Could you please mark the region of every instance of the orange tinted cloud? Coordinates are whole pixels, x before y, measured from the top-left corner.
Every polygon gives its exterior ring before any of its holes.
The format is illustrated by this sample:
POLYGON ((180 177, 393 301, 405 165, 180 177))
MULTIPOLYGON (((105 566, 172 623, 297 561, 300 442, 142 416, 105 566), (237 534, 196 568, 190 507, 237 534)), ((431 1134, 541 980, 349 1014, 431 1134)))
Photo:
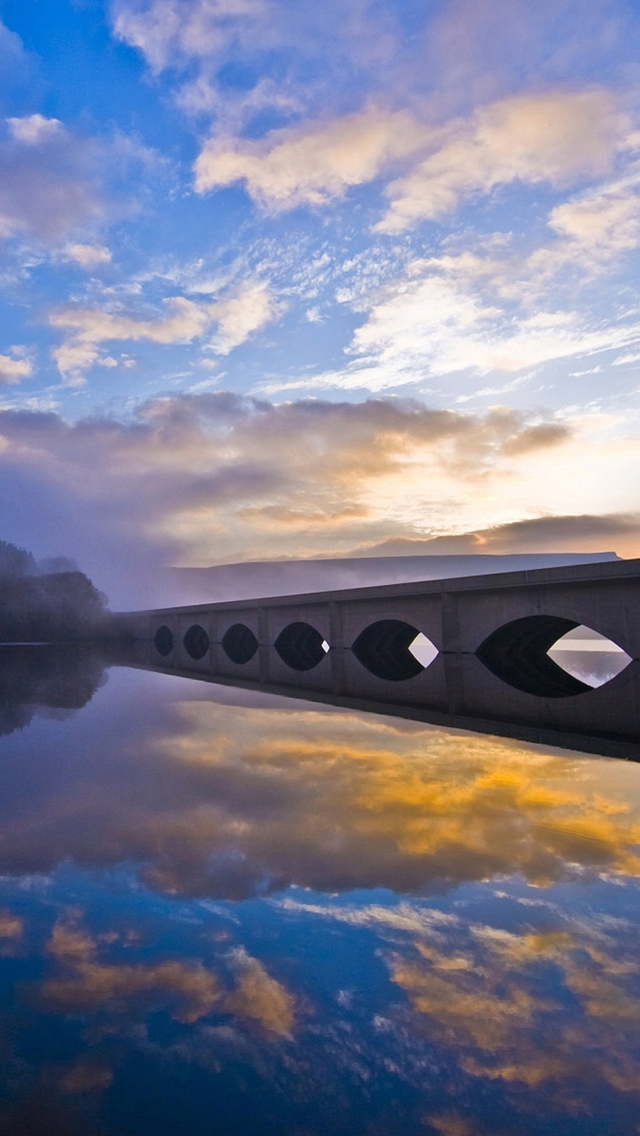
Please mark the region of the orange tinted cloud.
POLYGON ((24 924, 22 919, 6 909, 0 909, 0 939, 17 939, 21 937, 24 929, 24 924))
MULTIPOLYGON (((167 960, 156 963, 121 964, 103 961, 98 957, 102 944, 76 923, 57 921, 46 948, 60 963, 61 973, 47 979, 39 986, 40 996, 49 1009, 58 1013, 89 1014, 103 1013, 108 1015, 142 1017, 152 1009, 167 1008, 175 1021, 191 1024, 216 1012, 257 1023, 268 1033, 290 1037, 294 1027, 294 999, 287 989, 270 975, 262 963, 241 948, 236 948, 228 958, 234 977, 232 987, 200 961, 167 960)), ((64 1091, 83 1091, 85 1080, 83 1070, 73 1070, 68 1074, 73 1086, 64 1091)))
POLYGON ((237 988, 226 996, 224 1004, 226 1011, 237 1016, 253 1019, 262 1025, 265 1029, 287 1037, 291 1036, 294 1023, 294 1000, 287 989, 268 974, 263 965, 240 948, 235 951, 232 957, 237 976, 237 988))
POLYGON ((523 1083, 533 1088, 550 1081, 552 1098, 565 1096, 574 1077, 596 1086, 603 1081, 622 1091, 639 1092, 640 1066, 635 1055, 640 1034, 640 1000, 636 991, 640 966, 627 941, 583 924, 573 926, 567 921, 568 930, 515 934, 481 926, 471 928, 472 936, 462 944, 458 934, 453 959, 446 926, 415 944, 413 954, 396 952, 389 962, 392 978, 405 992, 419 1019, 423 1018, 430 1037, 456 1049, 461 1067, 473 1076, 523 1083), (550 987, 538 981, 536 975, 542 961, 558 972, 553 995, 545 993, 550 987), (570 991, 577 1005, 567 1010, 566 991, 570 991))
MULTIPOLYGON (((162 738, 149 737, 136 747, 138 774, 154 784, 153 797, 140 793, 123 802, 117 753, 101 767, 101 794, 87 796, 84 779, 72 775, 62 798, 44 796, 32 803, 28 813, 0 825, 0 869, 43 869, 68 857, 83 865, 143 861, 146 883, 169 892, 236 898, 252 895, 267 879, 272 890, 293 883, 332 892, 355 887, 385 886, 404 893, 517 874, 539 886, 601 872, 636 877, 640 874, 640 803, 636 767, 582 756, 558 756, 514 743, 476 736, 451 735, 436 729, 345 713, 247 708, 199 702, 184 704, 171 719, 162 738), (228 849, 241 853, 230 863, 228 849)), ((51 944, 59 954, 82 956, 86 947, 78 931, 55 931, 51 944)))

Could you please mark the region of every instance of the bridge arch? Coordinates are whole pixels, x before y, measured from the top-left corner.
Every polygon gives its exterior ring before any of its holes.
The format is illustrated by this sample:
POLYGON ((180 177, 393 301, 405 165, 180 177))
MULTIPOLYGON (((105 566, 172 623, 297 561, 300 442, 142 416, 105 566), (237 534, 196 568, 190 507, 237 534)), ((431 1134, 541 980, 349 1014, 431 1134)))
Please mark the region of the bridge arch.
POLYGON ((548 654, 549 649, 562 637, 580 625, 576 621, 553 615, 535 614, 511 621, 501 626, 485 639, 476 652, 479 659, 492 673, 512 687, 523 692, 546 698, 568 697, 588 692, 593 688, 571 675, 551 659, 548 654))
POLYGON ((210 641, 209 636, 203 627, 197 624, 192 624, 184 635, 183 642, 186 652, 193 660, 198 661, 204 657, 209 649, 210 645, 210 641))
POLYGON ((236 623, 227 629, 222 638, 221 643, 222 648, 229 659, 237 665, 245 665, 253 659, 259 647, 258 639, 250 628, 242 623, 236 623))
POLYGON ((423 639, 433 647, 429 640, 414 626, 402 620, 396 619, 377 620, 364 629, 358 636, 351 649, 358 662, 373 675, 386 681, 404 681, 415 677, 425 670, 426 666, 411 649, 417 640, 423 639))
POLYGON ((157 630, 154 637, 154 645, 156 650, 161 656, 166 657, 171 654, 174 648, 174 636, 169 626, 163 624, 157 630))
POLYGON ((274 646, 277 653, 284 663, 292 669, 298 671, 306 671, 314 669, 325 657, 329 647, 319 631, 310 624, 302 621, 297 621, 289 624, 281 631, 276 640, 274 646))

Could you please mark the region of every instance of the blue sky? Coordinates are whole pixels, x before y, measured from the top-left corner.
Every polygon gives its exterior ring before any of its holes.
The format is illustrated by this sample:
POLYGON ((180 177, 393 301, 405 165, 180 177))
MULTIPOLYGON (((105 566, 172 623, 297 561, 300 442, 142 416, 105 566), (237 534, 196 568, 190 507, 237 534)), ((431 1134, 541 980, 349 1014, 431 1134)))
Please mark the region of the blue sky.
POLYGON ((640 232, 639 23, 638 6, 618 0, 441 0, 437 2, 265 0, 30 0, 0 3, 0 502, 5 536, 48 556, 71 553, 109 589, 159 563, 202 564, 268 557, 368 554, 380 551, 521 551, 613 548, 637 555, 640 320, 636 283, 640 232))

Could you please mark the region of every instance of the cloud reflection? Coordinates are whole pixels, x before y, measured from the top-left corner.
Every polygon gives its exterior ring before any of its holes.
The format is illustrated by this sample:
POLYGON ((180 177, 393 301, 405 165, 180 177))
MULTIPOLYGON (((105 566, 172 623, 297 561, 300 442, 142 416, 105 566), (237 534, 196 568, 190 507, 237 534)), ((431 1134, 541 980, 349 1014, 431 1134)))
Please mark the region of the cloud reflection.
POLYGON ((451 734, 409 723, 390 723, 353 714, 234 706, 201 701, 161 707, 159 687, 151 703, 131 704, 116 732, 110 719, 101 727, 106 733, 83 742, 87 758, 80 764, 66 751, 36 779, 30 776, 33 757, 8 752, 0 771, 0 872, 48 871, 67 858, 88 867, 134 862, 146 884, 166 893, 232 899, 272 893, 291 884, 332 892, 385 886, 401 893, 435 894, 465 883, 516 874, 537 886, 611 873, 640 876, 640 804, 635 769, 618 762, 553 754, 494 739, 451 734))
POLYGON ((303 1115, 311 1132, 357 1131, 364 1117, 375 1136, 394 1132, 385 1101, 397 1102, 396 1131, 432 1131, 447 1136, 486 1136, 490 1132, 541 1133, 539 1118, 563 1131, 583 1121, 590 1136, 611 1112, 611 1131, 633 1132, 625 1120, 637 1102, 640 994, 633 898, 637 890, 640 796, 637 766, 437 730, 414 723, 264 700, 257 695, 183 685, 167 676, 118 669, 87 711, 44 733, 41 722, 7 740, 0 770, 0 929, 8 944, 7 965, 23 967, 13 993, 25 1028, 11 1042, 16 1061, 30 1062, 30 1093, 44 1089, 61 1110, 89 1100, 106 1115, 138 1064, 173 1125, 172 1092, 204 1100, 203 1075, 229 1103, 237 1131, 250 1131, 241 1100, 251 1084, 251 1108, 275 1117, 273 1131, 297 1132, 303 1115), (36 1068, 25 1049, 36 1018, 43 1036, 68 1037, 68 1049, 36 1068), (249 699, 247 706, 204 701, 212 695, 249 699), (170 701, 179 692, 203 701, 170 701))
POLYGON ((469 1075, 536 1088, 544 1082, 555 1084, 554 1094, 566 1105, 591 1110, 589 1085, 605 1082, 622 1092, 637 1091, 639 1069, 636 1049, 640 1040, 640 998, 638 994, 639 963, 628 941, 586 927, 514 934, 487 926, 472 926, 468 936, 455 929, 455 945, 450 929, 440 929, 426 941, 416 941, 413 954, 397 952, 390 961, 391 978, 405 991, 414 1010, 422 1017, 431 1039, 454 1045, 460 1056, 460 1065, 469 1075), (580 1083, 585 1099, 570 1101, 571 1084, 580 1083))
POLYGON ((84 928, 64 920, 56 922, 46 949, 59 965, 59 972, 45 980, 39 987, 39 998, 46 1009, 56 1013, 94 1016, 104 1014, 121 1022, 146 1016, 152 1010, 167 1009, 173 1020, 185 1024, 192 1024, 215 1013, 228 1015, 258 1024, 268 1033, 290 1037, 294 1024, 294 1001, 287 989, 267 972, 263 964, 238 946, 226 960, 228 974, 226 980, 200 961, 169 958, 160 961, 129 963, 105 960, 100 956, 118 941, 118 934, 103 936, 101 941, 84 928))

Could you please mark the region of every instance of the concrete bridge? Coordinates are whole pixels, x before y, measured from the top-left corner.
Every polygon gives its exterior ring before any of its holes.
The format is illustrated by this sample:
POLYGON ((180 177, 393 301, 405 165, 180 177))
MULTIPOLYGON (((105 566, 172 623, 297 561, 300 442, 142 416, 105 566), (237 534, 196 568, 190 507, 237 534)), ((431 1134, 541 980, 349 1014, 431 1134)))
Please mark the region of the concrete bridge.
POLYGON ((116 614, 119 632, 132 642, 126 662, 188 677, 497 734, 640 760, 640 559, 487 575, 116 614), (621 647, 633 661, 615 678, 595 690, 565 672, 546 653, 559 638, 581 624, 595 630, 621 647), (419 632, 433 645, 428 666, 415 655, 419 632))

